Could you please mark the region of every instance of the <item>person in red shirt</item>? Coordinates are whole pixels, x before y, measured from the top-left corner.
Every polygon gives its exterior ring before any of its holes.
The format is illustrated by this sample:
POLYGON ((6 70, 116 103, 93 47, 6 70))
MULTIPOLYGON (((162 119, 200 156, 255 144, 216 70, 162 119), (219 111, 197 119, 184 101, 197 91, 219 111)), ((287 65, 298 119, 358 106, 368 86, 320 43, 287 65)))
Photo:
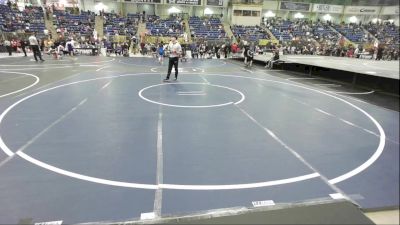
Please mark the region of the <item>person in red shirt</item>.
POLYGON ((143 42, 141 42, 140 46, 141 48, 141 52, 143 56, 145 53, 144 49, 145 47, 145 43, 143 42))
POLYGON ((354 50, 355 49, 351 48, 347 51, 347 57, 348 57, 352 58, 354 54, 354 50))
POLYGON ((235 43, 233 43, 231 49, 233 54, 236 54, 237 53, 239 49, 238 50, 238 45, 235 43))
POLYGON ((16 44, 18 44, 16 40, 14 39, 12 39, 11 44, 11 46, 14 52, 17 52, 18 45, 16 44))

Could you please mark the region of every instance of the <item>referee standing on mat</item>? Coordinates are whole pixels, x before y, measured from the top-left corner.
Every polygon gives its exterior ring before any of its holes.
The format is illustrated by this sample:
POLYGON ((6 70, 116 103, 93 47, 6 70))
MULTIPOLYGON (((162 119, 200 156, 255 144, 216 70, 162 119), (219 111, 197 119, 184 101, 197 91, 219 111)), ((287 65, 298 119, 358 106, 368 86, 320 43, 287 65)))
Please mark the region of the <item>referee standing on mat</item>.
POLYGON ((173 65, 175 69, 175 80, 177 80, 178 76, 178 63, 180 55, 182 51, 181 45, 178 42, 176 37, 175 36, 171 38, 171 41, 168 46, 169 56, 169 60, 167 77, 163 80, 168 82, 171 72, 173 65))
POLYGON ((46 61, 42 59, 41 53, 39 47, 38 41, 36 37, 34 36, 36 36, 36 32, 29 37, 29 42, 33 52, 35 61, 38 61, 37 56, 38 56, 41 62, 46 61))

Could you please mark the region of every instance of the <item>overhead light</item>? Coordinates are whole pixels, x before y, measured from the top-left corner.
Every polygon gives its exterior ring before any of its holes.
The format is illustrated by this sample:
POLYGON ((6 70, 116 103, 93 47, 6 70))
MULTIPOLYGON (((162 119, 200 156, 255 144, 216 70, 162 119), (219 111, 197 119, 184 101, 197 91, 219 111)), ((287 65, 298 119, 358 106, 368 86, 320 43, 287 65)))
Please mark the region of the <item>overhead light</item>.
POLYGON ((349 18, 349 21, 352 23, 356 23, 358 19, 357 18, 356 16, 353 16, 349 18))
POLYGON ((373 18, 375 19, 372 19, 373 24, 374 23, 381 22, 382 20, 378 18, 373 18))
POLYGON ((204 14, 208 15, 213 14, 214 14, 212 10, 210 8, 206 8, 204 11, 204 14))
POLYGON ((174 13, 179 13, 182 11, 180 10, 179 9, 175 7, 172 7, 168 9, 168 12, 169 14, 174 13))
POLYGON ((297 13, 293 16, 295 17, 293 18, 300 19, 304 18, 304 15, 301 13, 297 13))
POLYGON ((393 23, 395 21, 392 19, 387 20, 391 23, 393 23))
POLYGON ((267 11, 264 15, 266 17, 274 17, 277 15, 271 11, 267 11))
POLYGON ((95 5, 95 9, 98 11, 106 10, 107 8, 107 6, 105 5, 101 2, 95 5))
POLYGON ((330 21, 332 18, 333 17, 329 14, 327 14, 323 16, 323 19, 326 21, 330 21))

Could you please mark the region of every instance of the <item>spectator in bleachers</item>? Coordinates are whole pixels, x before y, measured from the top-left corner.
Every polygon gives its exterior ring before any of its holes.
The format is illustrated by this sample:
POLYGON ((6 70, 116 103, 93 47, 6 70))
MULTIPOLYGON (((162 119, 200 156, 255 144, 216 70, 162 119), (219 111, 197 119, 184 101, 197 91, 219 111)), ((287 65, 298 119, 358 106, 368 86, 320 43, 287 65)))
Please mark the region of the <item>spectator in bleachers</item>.
POLYGON ((388 46, 389 48, 398 49, 399 43, 399 27, 394 24, 387 21, 381 22, 377 21, 376 23, 369 22, 367 25, 364 25, 364 28, 370 32, 375 38, 379 40, 379 42, 388 46))
POLYGON ((75 36, 76 40, 81 39, 78 37, 85 37, 89 38, 93 33, 94 29, 95 13, 88 11, 80 11, 75 10, 76 15, 68 11, 63 11, 57 10, 54 11, 55 23, 56 32, 61 35, 71 36, 75 36))
MULTIPOLYGON (((293 22, 289 20, 275 19, 265 21, 264 25, 279 39, 283 46, 284 54, 314 54, 330 56, 349 57, 364 57, 369 51, 362 52, 362 45, 370 45, 373 41, 373 36, 365 32, 362 28, 362 24, 356 24, 352 23, 348 24, 342 23, 338 25, 333 25, 329 20, 325 23, 318 20, 314 22, 306 20, 298 20, 293 22), (358 50, 354 47, 345 45, 347 39, 354 42, 359 45, 360 49, 358 50)), ((394 58, 398 51, 398 28, 392 24, 388 23, 381 24, 382 26, 370 23, 364 27, 373 34, 379 33, 376 37, 380 36, 380 41, 385 45, 385 49, 382 53, 382 59, 389 59, 394 58)))
POLYGON ((204 39, 211 40, 218 40, 220 41, 226 38, 226 34, 222 24, 219 18, 214 17, 201 19, 200 17, 190 17, 189 20, 189 25, 191 32, 192 39, 197 40, 195 41, 200 41, 204 39))
POLYGON ((0 5, 0 31, 9 32, 15 32, 19 33, 30 32, 38 32, 42 35, 45 28, 44 24, 44 20, 43 11, 41 7, 26 6, 24 10, 20 12, 17 8, 11 7, 11 8, 4 5, 0 5))
POLYGON ((243 26, 235 25, 232 27, 232 31, 236 38, 244 39, 248 41, 254 42, 260 39, 269 39, 269 36, 266 31, 262 28, 258 26, 243 26))

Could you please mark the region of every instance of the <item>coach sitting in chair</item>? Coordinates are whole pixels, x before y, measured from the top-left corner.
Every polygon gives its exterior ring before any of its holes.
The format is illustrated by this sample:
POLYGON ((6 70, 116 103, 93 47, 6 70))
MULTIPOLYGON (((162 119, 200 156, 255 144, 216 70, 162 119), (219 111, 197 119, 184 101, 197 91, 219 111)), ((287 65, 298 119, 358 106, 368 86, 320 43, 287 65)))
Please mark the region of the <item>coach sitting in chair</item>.
POLYGON ((273 69, 273 64, 277 62, 278 60, 279 62, 279 50, 275 50, 271 59, 266 62, 266 64, 265 68, 272 69, 273 69))

